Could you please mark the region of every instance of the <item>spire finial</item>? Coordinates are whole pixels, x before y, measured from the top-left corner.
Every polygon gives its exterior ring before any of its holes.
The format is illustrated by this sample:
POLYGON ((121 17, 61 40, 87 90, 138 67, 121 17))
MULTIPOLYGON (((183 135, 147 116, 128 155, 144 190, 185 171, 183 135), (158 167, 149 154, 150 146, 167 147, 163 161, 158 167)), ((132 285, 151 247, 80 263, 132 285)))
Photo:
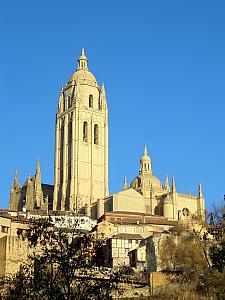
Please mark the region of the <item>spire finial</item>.
POLYGON ((148 155, 147 148, 146 144, 144 144, 144 155, 148 155))
POLYGON ((126 190, 128 188, 126 176, 124 176, 124 178, 123 189, 126 190))
POLYGON ((81 54, 84 55, 85 55, 84 47, 83 46, 81 54))
POLYGON ((172 192, 175 193, 176 193, 176 189, 175 180, 173 176, 172 179, 172 192))

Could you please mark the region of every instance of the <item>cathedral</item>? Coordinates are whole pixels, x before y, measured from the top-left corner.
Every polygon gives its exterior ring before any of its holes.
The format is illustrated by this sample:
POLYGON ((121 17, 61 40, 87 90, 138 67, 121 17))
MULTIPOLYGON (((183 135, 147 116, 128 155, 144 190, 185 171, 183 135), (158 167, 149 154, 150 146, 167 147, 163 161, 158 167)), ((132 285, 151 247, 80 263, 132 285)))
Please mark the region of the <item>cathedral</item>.
POLYGON ((58 104, 58 109, 56 115, 55 143, 54 186, 41 183, 41 176, 40 161, 37 162, 36 174, 31 178, 30 174, 22 187, 18 181, 18 173, 16 173, 10 192, 9 209, 15 211, 36 211, 43 212, 50 211, 73 212, 78 215, 85 215, 97 220, 107 213, 140 214, 158 217, 160 216, 169 221, 177 221, 189 218, 192 215, 199 215, 203 217, 205 208, 201 184, 199 184, 197 195, 182 194, 177 191, 174 177, 170 186, 168 176, 166 176, 164 184, 153 174, 152 162, 146 146, 140 159, 140 166, 139 173, 132 181, 130 185, 124 179, 124 187, 122 191, 109 195, 108 188, 108 110, 104 84, 99 85, 95 77, 89 70, 87 57, 83 49, 79 57, 76 71, 70 76, 68 82, 61 88, 58 104))

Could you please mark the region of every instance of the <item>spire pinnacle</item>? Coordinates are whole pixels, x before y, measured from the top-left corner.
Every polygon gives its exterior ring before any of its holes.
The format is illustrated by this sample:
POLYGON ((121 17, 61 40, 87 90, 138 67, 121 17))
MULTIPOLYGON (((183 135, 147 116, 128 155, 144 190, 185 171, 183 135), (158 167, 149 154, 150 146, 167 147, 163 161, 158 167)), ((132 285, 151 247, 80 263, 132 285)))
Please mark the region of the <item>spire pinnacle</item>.
POLYGON ((198 185, 198 198, 203 198, 202 186, 201 183, 198 185))
POLYGON ((169 184, 168 175, 166 174, 165 182, 164 187, 165 190, 169 192, 170 192, 170 188, 169 184))
POLYGON ((105 93, 105 87, 103 81, 102 84, 101 89, 102 93, 105 93))
POLYGON ((176 193, 176 188, 175 181, 174 177, 172 177, 172 193, 176 193))
POLYGON ((38 156, 38 158, 36 168, 36 176, 41 177, 41 171, 40 164, 40 160, 38 156))
POLYGON ((18 184, 18 171, 16 168, 16 172, 14 178, 14 186, 18 184))
POLYGON ((146 144, 144 144, 144 155, 148 155, 147 148, 146 144))
POLYGON ((82 49, 81 55, 85 55, 84 46, 82 49))
POLYGON ((126 190, 128 188, 126 176, 124 178, 123 189, 126 190))

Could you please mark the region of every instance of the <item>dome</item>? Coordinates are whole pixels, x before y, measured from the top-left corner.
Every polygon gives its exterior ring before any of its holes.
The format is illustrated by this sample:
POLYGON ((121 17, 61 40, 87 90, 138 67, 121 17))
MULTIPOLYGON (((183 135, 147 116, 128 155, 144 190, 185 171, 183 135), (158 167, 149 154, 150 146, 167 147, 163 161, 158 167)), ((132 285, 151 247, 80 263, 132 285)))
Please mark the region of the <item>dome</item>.
POLYGON ((155 176, 151 174, 146 174, 143 176, 144 175, 140 175, 136 177, 135 177, 131 183, 131 187, 134 188, 140 188, 143 181, 148 182, 149 186, 153 185, 151 186, 154 188, 152 189, 157 188, 161 189, 162 185, 160 180, 155 176))
POLYGON ((72 74, 69 80, 69 83, 73 81, 79 81, 79 79, 84 80, 90 81, 94 83, 95 85, 97 82, 97 81, 95 77, 91 72, 86 69, 80 69, 78 70, 72 74))
POLYGON ((94 85, 97 85, 97 81, 95 77, 88 69, 88 60, 86 56, 83 48, 80 56, 78 59, 78 64, 77 69, 71 76, 68 82, 69 83, 73 82, 71 81, 77 81, 75 82, 82 81, 86 81, 94 85))

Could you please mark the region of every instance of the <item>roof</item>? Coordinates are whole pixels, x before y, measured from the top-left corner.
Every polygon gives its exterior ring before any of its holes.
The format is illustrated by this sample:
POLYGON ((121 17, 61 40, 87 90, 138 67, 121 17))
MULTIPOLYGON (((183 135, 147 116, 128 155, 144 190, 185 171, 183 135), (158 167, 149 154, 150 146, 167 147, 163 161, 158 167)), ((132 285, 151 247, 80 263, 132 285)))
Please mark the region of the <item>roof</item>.
POLYGON ((99 223, 104 220, 106 220, 112 223, 117 224, 147 224, 162 225, 166 225, 173 226, 177 225, 177 221, 173 221, 169 220, 164 217, 159 215, 155 215, 147 214, 136 212, 116 212, 112 211, 114 212, 108 212, 101 216, 97 223, 99 223))
POLYGON ((71 76, 69 79, 69 83, 73 81, 79 82, 77 81, 81 80, 84 81, 86 80, 93 83, 95 85, 97 85, 97 81, 94 75, 89 71, 85 69, 82 69, 75 71, 71 76))
POLYGON ((114 235, 110 238, 121 239, 126 239, 139 240, 144 238, 139 234, 134 234, 124 233, 120 233, 115 235, 114 235))

